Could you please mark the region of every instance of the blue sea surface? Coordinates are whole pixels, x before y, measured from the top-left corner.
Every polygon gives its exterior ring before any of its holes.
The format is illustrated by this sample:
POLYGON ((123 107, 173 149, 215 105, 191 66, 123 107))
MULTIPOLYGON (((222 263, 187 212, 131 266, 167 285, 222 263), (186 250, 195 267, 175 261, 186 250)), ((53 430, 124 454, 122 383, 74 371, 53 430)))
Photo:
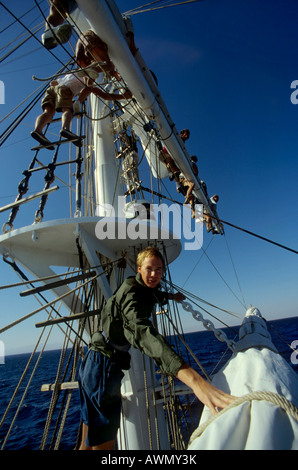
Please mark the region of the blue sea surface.
MULTIPOLYGON (((38 450, 43 436, 43 431, 48 413, 52 392, 41 392, 41 386, 45 384, 54 383, 60 356, 60 351, 49 351, 44 352, 25 399, 21 405, 19 414, 12 428, 4 449, 9 450, 38 450)), ((11 408, 3 421, 3 416, 30 356, 30 354, 20 354, 5 357, 5 364, 0 365, 0 424, 0 449, 3 445, 5 436, 10 427, 11 421, 20 402, 21 397, 26 386, 38 355, 35 354, 33 362, 11 408)), ((228 359, 231 353, 226 353, 227 349, 226 344, 218 341, 212 332, 206 331, 185 334, 185 340, 208 374, 215 373, 228 359), (223 362, 217 363, 222 356, 223 362)), ((292 368, 298 373, 298 346, 292 346, 297 350, 297 354, 290 347, 293 342, 298 340, 298 316, 285 319, 268 322, 268 328, 274 343, 280 353, 292 368)), ((76 443, 80 421, 80 415, 79 394, 78 390, 73 390, 71 402, 59 449, 64 450, 73 450, 76 443)), ((230 339, 234 339, 238 331, 238 326, 232 329, 223 329, 230 339)), ((190 362, 192 366, 198 370, 198 367, 192 357, 187 358, 185 349, 183 353, 185 360, 190 362)), ((45 449, 53 448, 51 443, 48 439, 45 449)), ((65 392, 60 393, 59 400, 63 400, 65 392)), ((54 434, 53 424, 49 436, 54 434)))

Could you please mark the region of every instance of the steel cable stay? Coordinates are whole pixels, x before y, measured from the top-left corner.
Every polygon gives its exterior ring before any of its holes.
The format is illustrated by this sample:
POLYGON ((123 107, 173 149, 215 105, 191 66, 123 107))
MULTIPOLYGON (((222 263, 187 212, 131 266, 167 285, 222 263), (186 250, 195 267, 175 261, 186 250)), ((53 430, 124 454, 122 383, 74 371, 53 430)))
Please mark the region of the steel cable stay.
POLYGON ((287 246, 274 241, 249 230, 243 228, 231 223, 214 216, 210 215, 210 217, 223 224, 231 227, 255 237, 272 244, 281 248, 289 251, 295 254, 298 254, 298 251, 287 246))
MULTIPOLYGON (((73 354, 75 356, 71 367, 69 379, 72 383, 75 379, 80 351, 80 346, 82 339, 83 327, 83 323, 79 321, 79 331, 75 331, 69 326, 68 331, 74 332, 76 336, 75 337, 70 355, 63 375, 61 374, 62 366, 59 367, 54 389, 55 393, 52 398, 51 404, 44 436, 47 437, 47 430, 52 418, 58 402, 57 397, 60 393, 59 385, 66 380, 66 374, 69 367, 70 361, 73 354)), ((49 447, 58 449, 64 427, 65 421, 70 404, 72 390, 68 390, 62 400, 55 427, 54 428, 52 441, 49 447), (56 438, 56 444, 53 443, 56 438)), ((38 365, 53 326, 51 325, 46 341, 41 351, 20 402, 19 403, 14 417, 11 423, 3 444, 3 448, 5 446, 10 433, 14 425, 19 412, 20 411, 38 365)), ((27 371, 45 330, 44 328, 24 371, 7 409, 1 421, 0 426, 2 425, 14 400, 27 371)), ((65 362, 66 352, 69 346, 70 337, 68 332, 64 332, 65 341, 61 357, 63 362, 65 362)), ((88 295, 85 291, 85 305, 88 311, 94 294, 92 290, 90 290, 88 295)), ((24 278, 26 277, 18 267, 14 264, 13 266, 19 275, 24 278)), ((118 260, 111 263, 106 263, 109 267, 120 261, 118 260)), ((41 447, 44 448, 44 442, 42 441, 41 447)), ((78 288, 82 289, 82 284, 78 288)), ((84 341, 83 344, 87 345, 84 341)))
MULTIPOLYGON (((105 274, 105 269, 103 272, 98 274, 91 272, 91 276, 87 280, 71 290, 57 297, 53 300, 49 302, 41 295, 42 299, 46 302, 46 304, 24 316, 21 318, 0 329, 0 334, 43 310, 45 308, 52 306, 57 302, 74 293, 85 286, 90 285, 95 280, 99 277, 105 274)), ((25 281, 25 282, 30 283, 29 279, 28 279, 24 273, 15 262, 10 261, 3 256, 3 261, 10 265, 25 281)), ((105 267, 108 269, 117 265, 123 259, 121 258, 117 259, 117 260, 110 262, 105 265, 99 265, 99 267, 105 267)), ((65 280, 65 284, 70 283, 72 278, 68 278, 65 280)), ((67 317, 67 321, 73 320, 71 318, 67 317)), ((64 318, 59 313, 58 316, 64 318)), ((50 278, 41 278, 45 280, 50 278)), ((92 269, 91 267, 87 269, 92 269)), ((48 286, 51 288, 51 285, 48 286)))
MULTIPOLYGON (((61 359, 65 360, 66 351, 69 346, 70 340, 72 343, 72 349, 69 355, 68 362, 65 369, 64 375, 65 376, 71 358, 74 351, 78 352, 77 341, 80 337, 80 333, 77 333, 74 341, 72 342, 70 338, 69 333, 65 332, 64 335, 64 348, 62 348, 62 353, 64 357, 61 354, 60 361, 60 368, 58 368, 59 374, 57 374, 57 380, 61 379, 63 382, 64 377, 61 378, 61 374, 62 370, 61 365, 62 364, 61 359)), ((52 332, 52 326, 49 331, 47 336, 46 341, 41 351, 37 360, 33 371, 31 375, 27 386, 20 402, 13 420, 10 426, 9 432, 12 428, 23 403, 25 397, 27 393, 32 380, 34 375, 36 371, 48 340, 51 332, 52 332)), ((73 363, 74 365, 71 371, 71 377, 74 378, 74 371, 76 371, 77 365, 78 355, 76 352, 76 359, 73 363)), ((69 407, 71 394, 72 392, 70 389, 65 410, 66 414, 69 407)), ((35 352, 39 342, 38 342, 28 362, 26 369, 27 370, 34 353, 35 352)), ((58 415, 57 423, 60 418, 61 412, 64 406, 65 396, 62 402, 61 409, 58 415)), ((13 400, 14 399, 18 388, 21 383, 21 380, 13 396, 13 400)), ((7 440, 9 433, 6 435, 4 446, 7 440)), ((49 421, 47 420, 46 424, 45 429, 48 429, 47 424, 49 421)), ((21 379, 24 379, 25 371, 24 372, 21 379)), ((64 425, 65 417, 62 421, 62 425, 64 425)), ((50 406, 50 410, 55 409, 55 405, 53 409, 50 406)), ((46 331, 44 327, 43 332, 46 331)))
MULTIPOLYGON (((239 298, 233 290, 229 285, 217 268, 214 263, 210 258, 206 252, 211 242, 210 242, 207 247, 206 250, 201 245, 201 250, 203 250, 203 254, 200 259, 202 259, 202 256, 205 255, 208 260, 219 276, 230 291, 233 295, 244 308, 245 308, 245 304, 239 298)), ((163 195, 156 192, 153 193, 157 195, 158 195, 163 198, 165 197, 163 195)), ((182 205, 184 204, 173 200, 172 201, 180 205, 182 205)), ((143 190, 146 190, 146 188, 142 187, 143 190)), ((185 219, 184 222, 184 223, 188 223, 185 219)), ((192 269, 194 270, 196 266, 192 269)), ((199 259, 198 263, 200 261, 199 259)), ((168 199, 170 198, 165 198, 168 199)))
MULTIPOLYGON (((68 330, 64 331, 64 346, 62 349, 62 353, 65 361, 65 355, 71 341, 72 347, 69 357, 68 362, 65 367, 64 375, 62 377, 62 365, 58 370, 54 391, 48 413, 48 417, 46 421, 46 425, 44 429, 44 436, 47 437, 53 414, 57 406, 59 396, 61 392, 59 387, 60 383, 66 381, 65 376, 69 366, 70 361, 74 352, 75 357, 71 368, 69 381, 73 382, 75 379, 79 355, 81 347, 81 340, 83 344, 87 345, 82 339, 83 331, 81 327, 81 321, 78 325, 78 331, 74 331, 72 327, 68 324, 68 330), (75 338, 73 342, 71 339, 70 334, 71 330, 75 333, 75 338)), ((65 394, 64 394, 53 433, 52 442, 58 431, 58 434, 55 447, 58 449, 64 427, 65 421, 70 404, 72 394, 72 390, 66 390, 65 394), (58 430, 58 425, 60 422, 60 429, 58 430), (63 408, 65 409, 62 417, 63 408)), ((9 428, 8 433, 6 434, 3 446, 4 447, 18 415, 28 391, 46 345, 54 326, 53 324, 48 331, 48 334, 44 345, 35 364, 34 370, 32 372, 27 385, 9 428)), ((0 425, 2 424, 16 396, 18 390, 23 380, 30 363, 29 361, 28 364, 24 371, 7 409, 0 425)), ((41 338, 46 329, 45 327, 44 327, 36 346, 30 358, 32 359, 41 338)))
MULTIPOLYGON (((26 387, 21 398, 9 427, 2 446, 2 450, 5 447, 7 440, 17 418, 18 414, 20 411, 32 381, 34 375, 36 371, 43 353, 48 341, 54 325, 53 324, 49 330, 43 345, 30 376, 26 387)), ((15 389, 11 399, 3 416, 0 423, 0 427, 2 426, 7 415, 12 405, 28 371, 30 366, 38 347, 40 346, 41 340, 47 328, 43 328, 41 333, 26 365, 19 381, 15 389)), ((78 339, 84 343, 82 337, 82 333, 76 331, 71 327, 69 325, 68 330, 69 332, 62 330, 64 337, 71 341, 74 347, 78 339), (74 332, 76 338, 74 342, 70 339, 69 333, 70 331, 74 332)), ((14 262, 13 266, 19 276, 23 278, 26 278, 25 274, 17 267, 14 262)), ((52 306, 50 312, 46 309, 45 309, 48 313, 48 318, 51 318, 52 312, 56 312, 56 314, 60 315, 58 311, 52 306)), ((41 298, 45 300, 43 296, 40 295, 41 298)), ((61 302, 59 309, 62 305, 61 302)), ((40 302, 38 298, 36 299, 40 302)))
MULTIPOLYGON (((224 220, 218 218, 210 215, 211 218, 215 219, 225 225, 227 225, 244 232, 255 237, 279 247, 294 253, 298 255, 298 251, 281 244, 250 231, 242 228, 224 220)), ((228 248, 231 259, 233 267, 238 284, 240 291, 243 300, 239 299, 239 298, 228 284, 206 252, 206 251, 202 246, 201 248, 209 261, 215 270, 228 288, 242 306, 246 309, 246 304, 243 295, 239 280, 234 263, 231 256, 231 253, 228 248)), ((160 194, 155 191, 155 194, 166 199, 170 199, 160 194)), ((172 199, 170 200, 180 205, 184 204, 172 199)), ((145 190, 150 191, 150 190, 143 187, 142 189, 145 190)), ((209 247, 209 243, 208 245, 207 249, 209 247)))
MULTIPOLYGON (((32 287, 34 285, 29 280, 23 271, 19 268, 15 262, 8 261, 4 256, 3 261, 5 262, 11 266, 20 278, 25 279, 26 279, 25 283, 26 283, 32 287)), ((42 302, 48 303, 47 299, 44 296, 44 295, 39 292, 35 293, 37 294, 33 294, 34 297, 41 306, 45 305, 42 302)), ((52 305, 50 306, 52 311, 48 312, 47 306, 45 310, 48 314, 49 319, 53 318, 51 314, 55 313, 57 317, 62 317, 62 316, 56 308, 52 305)), ((63 334, 64 335, 65 335, 65 331, 63 329, 59 324, 58 326, 59 328, 63 334)), ((79 338, 83 341, 84 342, 83 338, 79 338)), ((75 332, 74 329, 73 332, 75 332)))
MULTIPOLYGON (((35 92, 30 95, 17 106, 10 114, 15 110, 28 99, 33 95, 39 91, 38 95, 34 97, 31 101, 21 112, 0 136, 0 147, 5 142, 12 133, 17 127, 24 119, 40 100, 48 87, 48 83, 43 86, 38 88, 35 92)), ((68 64, 63 65, 59 72, 63 70, 70 62, 66 63, 68 64)), ((1 122, 9 116, 7 115, 1 122)))
POLYGON ((190 271, 188 276, 184 282, 182 286, 183 289, 184 287, 197 267, 200 262, 203 258, 209 247, 213 241, 214 239, 214 237, 211 237, 209 241, 207 246, 204 250, 203 248, 203 252, 198 260, 191 271, 190 271))
POLYGON ((164 0, 156 0, 154 1, 141 6, 133 8, 134 9, 129 10, 124 13, 126 15, 130 15, 134 12, 136 12, 141 8, 143 8, 154 4, 159 3, 164 0))
MULTIPOLYGON (((220 218, 209 214, 210 218, 214 219, 224 225, 227 225, 240 231, 242 231, 250 235, 260 239, 267 242, 284 249, 294 253, 294 254, 298 254, 298 250, 296 250, 292 248, 265 237, 242 227, 238 226, 220 218)), ((170 199, 177 204, 182 205, 184 204, 180 202, 173 199, 170 199)), ((163 194, 156 194, 160 196, 167 199, 163 194)), ((147 188, 142 188, 145 189, 147 188)))
MULTIPOLYGON (((44 27, 39 25, 37 26, 36 26, 33 32, 27 36, 19 43, 17 45, 7 52, 1 57, 0 58, 0 63, 1 63, 5 60, 12 54, 17 50, 30 39, 32 38, 32 34, 34 34, 40 31, 44 27)), ((14 42, 19 38, 23 36, 26 33, 24 33, 17 38, 16 38, 10 43, 6 45, 1 47, 0 50, 4 49, 10 45, 14 42)), ((17 60, 21 57, 18 57, 13 60, 15 61, 17 60)), ((10 61, 6 63, 10 63, 13 61, 10 61)), ((35 51, 30 51, 30 53, 33 52, 35 51)))
POLYGON ((148 7, 157 3, 160 3, 164 0, 157 0, 146 4, 142 6, 137 7, 126 12, 125 13, 125 14, 130 16, 141 13, 152 11, 169 7, 178 6, 191 3, 194 3, 203 0, 187 0, 170 4, 168 5, 165 3, 169 3, 170 0, 166 0, 163 5, 146 9, 145 7, 148 7), (144 8, 143 9, 143 10, 140 9, 144 8))
POLYGON ((231 262, 235 275, 238 285, 239 290, 242 297, 244 307, 247 311, 247 306, 246 301, 245 301, 243 292, 241 287, 240 282, 233 258, 232 259, 232 254, 228 244, 227 238, 225 232, 224 234, 224 238, 226 245, 230 258, 231 262))
MULTIPOLYGON (((2 451, 6 445, 7 441, 12 430, 19 413, 26 397, 36 371, 39 364, 48 341, 52 330, 52 327, 48 332, 47 336, 37 358, 33 369, 31 373, 24 391, 15 412, 10 424, 8 431, 7 431, 1 447, 2 451)), ((7 406, 1 419, 0 424, 0 429, 5 421, 6 417, 12 406, 16 398, 18 392, 23 382, 36 353, 41 341, 43 334, 44 336, 45 329, 43 329, 30 356, 17 385, 7 406)))
MULTIPOLYGON (((50 276, 43 277, 41 278, 28 280, 17 283, 16 283, 5 285, 0 286, 0 290, 18 287, 30 284, 31 285, 37 282, 41 282, 49 280, 54 279, 60 278, 62 276, 66 276, 70 274, 72 275, 68 278, 64 278, 67 280, 68 279, 70 283, 71 281, 71 276, 75 274, 79 274, 83 272, 81 271, 86 271, 86 268, 82 269, 76 269, 71 272, 68 271, 64 273, 54 274, 50 276)), ((107 266, 109 265, 97 265, 99 266, 92 267, 88 267, 88 270, 91 271, 97 268, 107 266)))
POLYGON ((191 301, 195 303, 196 302, 194 301, 203 303, 209 306, 235 317, 239 318, 243 318, 242 317, 239 313, 224 309, 209 302, 190 292, 172 282, 169 281, 165 279, 162 280, 172 288, 182 293, 191 301))
POLYGON ((24 109, 18 116, 7 128, 0 136, 0 146, 4 145, 3 144, 10 136, 18 126, 40 100, 46 89, 46 87, 43 87, 43 88, 40 92, 24 109))
MULTIPOLYGON (((64 343, 61 349, 59 364, 57 370, 55 381, 47 416, 43 435, 40 446, 40 450, 44 450, 46 445, 50 430, 50 426, 54 418, 54 412, 56 411, 58 404, 58 400, 61 394, 60 384, 66 381, 66 375, 70 368, 69 377, 69 381, 73 381, 76 374, 79 356, 79 345, 77 342, 77 336, 70 351, 68 351, 69 345, 69 335, 64 336, 64 343)), ((49 447, 49 450, 54 449, 58 449, 64 427, 65 421, 70 404, 70 402, 72 395, 72 389, 64 391, 62 399, 54 427, 51 440, 49 447), (56 439, 56 443, 54 444, 55 439, 56 439)))
MULTIPOLYGON (((0 1, 0 5, 23 27, 27 32, 32 35, 32 36, 38 43, 44 47, 42 42, 38 37, 34 35, 28 27, 7 7, 4 5, 2 1, 0 1)), ((51 50, 47 49, 50 54, 64 67, 65 67, 65 63, 56 56, 51 50)), ((67 50, 67 54, 70 55, 68 51, 67 50)))
MULTIPOLYGON (((9 28, 14 25, 17 21, 18 20, 15 20, 8 25, 3 28, 0 32, 0 34, 2 33, 9 28)), ((21 19, 22 18, 32 11, 37 7, 35 6, 32 7, 24 13, 18 17, 21 19)), ((40 4, 44 2, 42 1, 46 1, 45 0, 41 0, 40 4)))
POLYGON ((15 326, 33 316, 46 308, 51 306, 57 302, 61 300, 62 300, 69 295, 73 294, 83 287, 84 286, 90 283, 100 276, 100 274, 96 274, 96 275, 86 281, 78 286, 63 294, 59 296, 53 300, 40 307, 18 319, 12 322, 4 327, 0 328, 0 334, 15 326))
MULTIPOLYGON (((241 319, 243 318, 243 316, 234 312, 227 310, 210 303, 191 293, 185 290, 172 282, 170 282, 165 279, 163 279, 171 288, 181 292, 195 305, 212 317, 221 323, 227 328, 235 334, 234 338, 239 335, 234 328, 230 326, 225 323, 219 318, 214 315, 209 311, 201 306, 199 302, 204 303, 216 309, 223 311, 223 312, 241 319)), ((215 329, 213 323, 203 318, 199 311, 194 310, 191 305, 184 302, 182 302, 182 305, 185 310, 191 313, 196 320, 201 321, 208 330, 212 330, 217 338, 221 341, 226 341, 228 345, 228 348, 233 349, 235 343, 234 340, 228 340, 225 334, 220 330, 215 329)), ((275 331, 274 331, 280 338, 290 349, 294 350, 294 348, 290 345, 286 339, 282 337, 280 332, 272 326, 275 331)), ((225 355, 228 349, 223 353, 223 357, 225 355)), ((223 360, 221 359, 217 362, 219 363, 223 360)), ((215 368, 219 365, 217 364, 215 368)))
MULTIPOLYGON (((187 279, 189 279, 190 275, 192 274, 203 257, 205 255, 208 260, 219 276, 230 291, 233 295, 244 308, 246 309, 246 304, 243 295, 239 280, 234 263, 232 259, 231 252, 228 250, 234 271, 238 284, 239 289, 242 297, 242 300, 239 298, 232 288, 227 282, 214 263, 207 254, 207 250, 209 247, 214 238, 211 238, 211 239, 206 248, 200 247, 203 251, 203 253, 192 270, 187 279)), ((183 287, 186 283, 186 280, 183 285, 183 287)))
POLYGON ((0 124, 6 119, 15 111, 30 98, 40 90, 42 89, 42 93, 44 93, 45 88, 44 85, 40 85, 40 87, 35 90, 29 95, 20 103, 11 111, 2 119, 0 120, 0 124))
MULTIPOLYGON (((201 310, 219 322, 231 331, 233 331, 236 336, 237 332, 231 326, 227 324, 222 320, 214 315, 208 310, 202 306, 199 302, 204 303, 212 307, 222 311, 230 315, 235 316, 239 318, 238 314, 221 308, 202 299, 197 296, 186 291, 173 283, 168 282, 170 281, 164 281, 172 288, 184 294, 187 300, 188 299, 201 310)), ((191 304, 187 303, 186 301, 182 301, 181 304, 184 309, 188 312, 192 313, 193 318, 198 321, 201 321, 206 329, 213 331, 217 339, 221 341, 225 341, 232 350, 234 347, 234 340, 229 340, 226 335, 222 330, 216 329, 211 321, 204 318, 198 310, 194 310, 191 304)))

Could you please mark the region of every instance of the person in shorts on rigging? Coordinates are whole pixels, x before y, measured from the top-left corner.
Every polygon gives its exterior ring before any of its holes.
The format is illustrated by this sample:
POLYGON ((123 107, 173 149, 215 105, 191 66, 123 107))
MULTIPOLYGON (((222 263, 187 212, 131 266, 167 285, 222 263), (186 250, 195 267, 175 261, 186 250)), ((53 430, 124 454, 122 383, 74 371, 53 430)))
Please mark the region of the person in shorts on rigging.
MULTIPOLYGON (((79 137, 70 131, 70 127, 73 117, 73 100, 75 96, 79 96, 78 100, 83 101, 86 96, 82 94, 86 87, 86 77, 80 77, 75 73, 71 73, 50 82, 50 86, 46 91, 45 95, 41 103, 43 113, 37 117, 35 124, 35 128, 30 135, 42 145, 47 145, 51 142, 43 135, 43 130, 46 125, 52 121, 56 112, 62 112, 62 119, 60 135, 68 139, 73 139, 76 145, 80 145, 80 141, 79 137)), ((55 148, 51 146, 47 149, 52 150, 55 148)))
POLYGON ((73 117, 73 101, 76 96, 78 97, 78 102, 81 103, 92 93, 106 100, 114 100, 129 99, 133 96, 128 89, 123 93, 107 93, 102 91, 99 87, 95 85, 95 78, 99 75, 96 70, 96 66, 85 72, 82 71, 70 73, 51 82, 41 103, 43 113, 37 117, 35 124, 35 128, 30 135, 42 145, 47 145, 48 150, 53 150, 54 147, 48 145, 51 143, 43 133, 44 127, 53 120, 56 111, 62 113, 62 121, 60 135, 68 140, 72 140, 75 145, 80 146, 81 142, 80 137, 70 131, 70 127, 73 117))

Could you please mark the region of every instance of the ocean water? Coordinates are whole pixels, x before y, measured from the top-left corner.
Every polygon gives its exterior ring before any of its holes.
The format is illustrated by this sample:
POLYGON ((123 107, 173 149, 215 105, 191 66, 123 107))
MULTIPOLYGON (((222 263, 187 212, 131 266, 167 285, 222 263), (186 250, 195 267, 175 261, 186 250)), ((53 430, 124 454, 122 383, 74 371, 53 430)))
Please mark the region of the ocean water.
MULTIPOLYGON (((47 416, 52 392, 41 392, 41 385, 54 382, 60 355, 60 351, 49 351, 44 353, 30 386, 24 402, 20 406, 20 411, 18 417, 12 427, 4 449, 9 450, 38 450, 43 436, 43 429, 47 416)), ((20 398, 27 384, 28 378, 22 386, 13 403, 12 409, 3 421, 3 415, 29 358, 29 353, 5 357, 5 364, 0 364, 0 418, 2 422, 0 429, 0 449, 4 442, 5 436, 10 427, 11 421, 20 402, 20 398)), ((186 342, 198 358, 208 374, 214 373, 228 360, 230 353, 226 354, 226 344, 218 341, 212 332, 206 331, 185 334, 186 342), (224 361, 219 364, 219 357, 224 361)), ((268 322, 268 328, 274 343, 280 353, 293 369, 298 373, 298 347, 293 345, 297 352, 297 356, 289 346, 294 341, 298 341, 298 317, 268 322)), ((79 395, 78 390, 74 390, 60 445, 60 450, 70 450, 74 448, 77 439, 80 417, 79 395)), ((230 339, 234 339, 238 331, 238 327, 233 327, 233 331, 226 329, 224 331, 230 339)), ((189 361, 194 368, 199 369, 193 359, 189 357, 189 361)), ((46 449, 52 449, 49 438, 46 443, 46 449)), ((49 435, 55 435, 54 425, 52 425, 49 435)), ((65 396, 63 391, 60 395, 59 400, 63 400, 65 396)), ((30 376, 35 360, 26 377, 30 376)), ((186 354, 184 350, 184 356, 187 361, 186 354)))

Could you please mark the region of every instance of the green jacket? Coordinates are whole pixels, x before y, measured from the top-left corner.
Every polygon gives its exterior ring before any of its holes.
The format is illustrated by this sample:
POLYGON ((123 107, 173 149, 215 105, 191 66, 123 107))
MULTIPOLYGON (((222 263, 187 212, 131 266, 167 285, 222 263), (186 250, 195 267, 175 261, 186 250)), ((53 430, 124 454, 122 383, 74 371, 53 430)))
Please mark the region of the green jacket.
MULTIPOLYGON (((146 286, 143 282, 139 272, 136 277, 128 277, 114 294, 107 302, 102 312, 101 321, 102 329, 107 340, 116 345, 122 347, 127 345, 131 345, 153 359, 162 372, 171 376, 175 377, 179 369, 184 363, 183 359, 177 355, 166 341, 156 330, 150 320, 153 308, 156 303, 165 304, 168 299, 168 294, 164 292, 160 291, 158 287, 153 289, 146 286)), ((100 332, 95 332, 91 339, 91 349, 103 352, 102 347, 102 336, 100 332)))

